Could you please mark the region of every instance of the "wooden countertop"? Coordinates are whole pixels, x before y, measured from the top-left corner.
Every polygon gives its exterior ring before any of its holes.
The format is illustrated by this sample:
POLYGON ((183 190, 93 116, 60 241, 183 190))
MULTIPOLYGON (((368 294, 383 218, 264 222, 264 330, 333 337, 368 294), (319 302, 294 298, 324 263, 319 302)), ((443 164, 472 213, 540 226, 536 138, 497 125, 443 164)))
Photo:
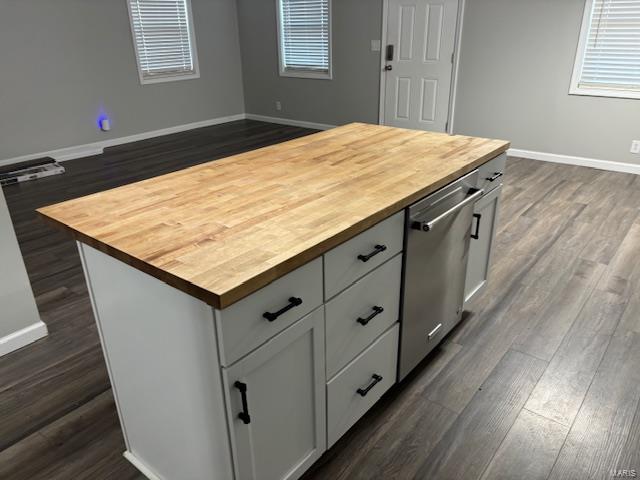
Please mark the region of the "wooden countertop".
POLYGON ((283 143, 203 164, 180 171, 39 209, 40 215, 73 233, 75 238, 218 308, 224 308, 300 266, 507 150, 509 142, 401 129, 383 126, 355 123, 283 143))

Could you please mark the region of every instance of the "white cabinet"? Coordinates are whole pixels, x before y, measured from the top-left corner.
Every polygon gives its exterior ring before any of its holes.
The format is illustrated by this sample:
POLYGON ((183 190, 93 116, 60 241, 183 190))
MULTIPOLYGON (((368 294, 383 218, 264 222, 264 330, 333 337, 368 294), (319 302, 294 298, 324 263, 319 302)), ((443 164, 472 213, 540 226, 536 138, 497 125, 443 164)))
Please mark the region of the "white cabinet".
POLYGON ((229 366, 322 304, 323 298, 323 284, 322 259, 318 258, 293 271, 223 310, 216 310, 215 314, 220 346, 221 362, 223 366, 229 366))
POLYGON ((402 262, 402 255, 397 255, 341 293, 326 304, 326 363, 327 379, 331 379, 335 374, 373 342, 393 324, 398 321, 402 262))
POLYGON ((254 479, 259 480, 297 479, 326 449, 326 416, 324 334, 324 307, 320 307, 230 367, 223 369, 223 374, 236 480, 254 479))
POLYGON ((327 436, 332 443, 354 424, 396 380, 396 372, 399 302, 401 281, 404 211, 401 211, 325 254, 225 309, 215 311, 217 333, 235 480, 296 480, 327 450, 327 436), (270 321, 263 312, 275 312, 277 317, 270 321), (288 308, 294 296, 303 300, 288 308), (323 285, 326 298, 333 297, 323 305, 323 285), (333 407, 327 408, 327 395, 333 407), (327 384, 328 375, 335 377, 327 384), (332 432, 327 434, 328 422, 332 432))
POLYGON ((483 164, 478 169, 478 179, 477 188, 483 189, 488 192, 497 186, 502 184, 504 177, 506 166, 507 155, 504 153, 483 164))
POLYGON ((323 256, 324 267, 325 301, 331 298, 363 276, 402 251, 404 232, 404 210, 382 221, 365 231, 331 250, 323 256))
POLYGON ((369 347, 357 357, 327 384, 328 412, 327 417, 328 445, 331 446, 372 407, 389 388, 396 382, 399 324, 396 324, 383 334, 369 347))
POLYGON ((497 186, 476 203, 474 210, 474 217, 465 284, 465 307, 475 298, 483 292, 486 287, 491 259, 493 244, 499 211, 500 197, 503 186, 497 186))

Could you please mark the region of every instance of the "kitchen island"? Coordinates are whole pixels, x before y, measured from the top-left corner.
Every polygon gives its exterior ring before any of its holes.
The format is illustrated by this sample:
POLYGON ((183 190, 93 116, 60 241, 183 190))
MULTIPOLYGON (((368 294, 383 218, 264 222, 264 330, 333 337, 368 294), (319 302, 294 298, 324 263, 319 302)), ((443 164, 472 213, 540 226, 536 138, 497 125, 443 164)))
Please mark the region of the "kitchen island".
POLYGON ((501 157, 509 146, 507 142, 359 124, 350 125, 41 209, 42 216, 73 233, 78 243, 127 447, 126 457, 150 479, 297 478, 396 382, 400 300, 406 207, 501 157))

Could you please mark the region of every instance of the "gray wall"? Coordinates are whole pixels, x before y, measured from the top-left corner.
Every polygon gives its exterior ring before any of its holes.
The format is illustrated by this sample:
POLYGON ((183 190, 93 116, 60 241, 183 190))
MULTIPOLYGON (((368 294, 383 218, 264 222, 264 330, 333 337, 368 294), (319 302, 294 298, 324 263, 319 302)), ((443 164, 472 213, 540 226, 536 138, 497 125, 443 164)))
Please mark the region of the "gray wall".
POLYGON ((0 338, 1 338, 40 321, 32 291, 13 228, 4 196, 0 187, 0 264, 1 268, 0 279, 0 338))
POLYGON ((370 41, 381 38, 382 0, 332 0, 333 80, 291 78, 279 76, 278 67, 276 0, 237 0, 238 8, 246 109, 249 113, 330 124, 342 124, 354 121, 378 123, 379 71, 379 52, 370 52, 370 41), (282 102, 282 111, 277 111, 274 104, 278 100, 282 102))
MULTIPOLYGON (((141 86, 138 80, 125 0, 0 0, 0 144, 0 159, 86 143, 223 116, 245 112, 332 124, 354 121, 378 122, 379 53, 370 51, 370 40, 381 38, 382 0, 333 0, 333 81, 279 77, 278 72, 275 0, 236 0, 225 0, 192 0, 201 72, 201 79, 141 86), (94 121, 102 108, 111 116, 113 128, 109 133, 98 132, 94 121), (275 100, 282 101, 283 111, 275 110, 275 100)), ((457 132, 510 139, 516 148, 637 163, 640 157, 629 153, 630 140, 640 137, 640 100, 569 96, 568 91, 584 0, 467 0, 455 126, 457 132)))
POLYGON ((87 143, 244 112, 241 69, 235 0, 192 0, 195 29, 201 77, 197 79, 140 86, 138 77, 127 9, 126 0, 0 0, 0 136, 0 160, 26 154, 87 143), (102 107, 112 119, 112 130, 108 133, 98 132, 95 119, 102 107))
POLYGON ((456 133, 511 139, 514 148, 640 164, 640 156, 629 154, 631 139, 640 139, 640 100, 576 96, 568 95, 569 87, 585 0, 467 0, 464 24, 455 123, 456 133))

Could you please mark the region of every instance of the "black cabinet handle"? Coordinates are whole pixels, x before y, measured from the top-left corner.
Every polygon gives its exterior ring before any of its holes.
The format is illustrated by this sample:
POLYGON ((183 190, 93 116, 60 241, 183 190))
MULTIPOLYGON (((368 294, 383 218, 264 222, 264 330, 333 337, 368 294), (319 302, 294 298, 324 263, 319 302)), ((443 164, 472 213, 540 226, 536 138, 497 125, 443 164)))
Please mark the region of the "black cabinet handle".
POLYGON ((374 306, 373 308, 372 306, 373 312, 369 316, 365 318, 359 317, 357 320, 357 322, 364 326, 365 326, 376 316, 380 314, 384 311, 384 308, 379 306, 374 306))
POLYGON ((267 312, 263 313, 263 317, 269 321, 269 322, 273 322, 275 320, 281 315, 285 313, 293 308, 302 304, 302 299, 297 297, 290 297, 288 300, 290 303, 276 312, 272 313, 273 312, 267 312))
POLYGON ((363 262, 366 262, 376 255, 377 255, 382 252, 383 252, 387 249, 386 245, 375 245, 374 250, 370 253, 366 255, 358 255, 357 258, 363 262))
POLYGON ((242 420, 244 424, 250 424, 251 420, 248 409, 247 392, 247 384, 239 381, 234 382, 234 387, 240 391, 241 395, 242 405, 243 411, 238 414, 238 418, 242 420))
POLYGON ((378 383, 383 380, 383 377, 379 375, 375 374, 373 374, 371 383, 365 388, 364 389, 360 388, 356 392, 363 397, 367 395, 372 388, 378 383))
POLYGON ((474 212, 473 217, 477 219, 475 233, 471 235, 471 238, 474 239, 478 240, 479 239, 480 227, 480 223, 482 215, 474 212))
POLYGON ((503 176, 503 172, 496 172, 493 176, 485 178, 490 182, 493 182, 499 178, 503 176))

